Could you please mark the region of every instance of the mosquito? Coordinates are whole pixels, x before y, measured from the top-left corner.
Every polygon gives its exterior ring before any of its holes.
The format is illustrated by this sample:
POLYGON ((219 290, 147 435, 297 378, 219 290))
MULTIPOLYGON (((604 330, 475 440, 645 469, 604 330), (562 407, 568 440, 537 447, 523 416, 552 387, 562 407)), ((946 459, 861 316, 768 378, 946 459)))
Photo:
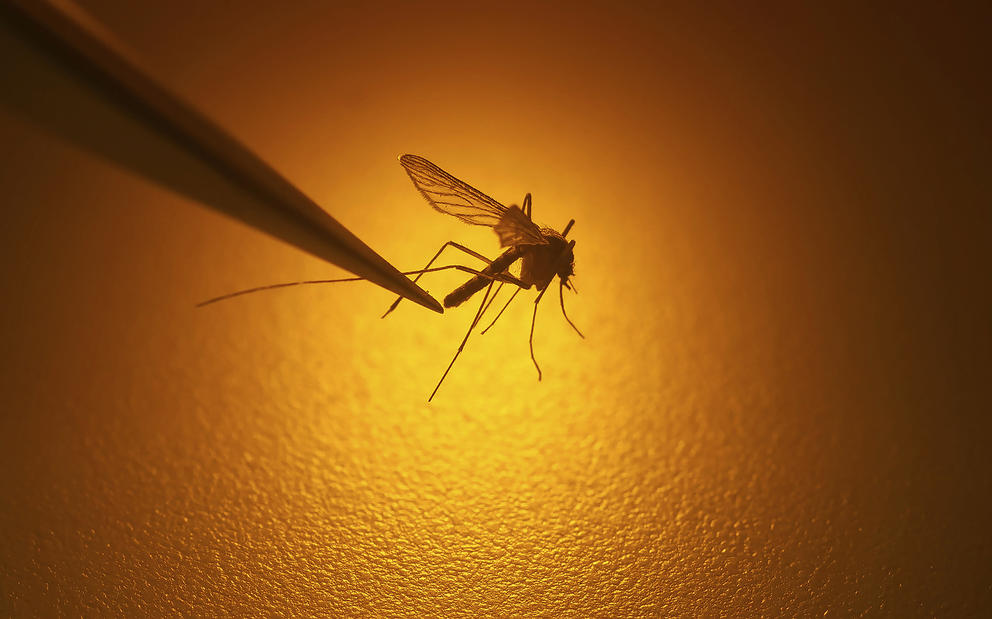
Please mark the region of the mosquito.
MULTIPOLYGON (((543 374, 535 356, 533 342, 538 306, 556 276, 559 280, 559 299, 563 317, 580 337, 585 337, 565 312, 563 288, 576 291, 570 279, 574 274, 574 240, 565 239, 575 222, 571 219, 560 233, 549 227, 541 227, 532 221, 532 200, 530 192, 525 195, 522 206, 505 206, 420 156, 405 154, 398 159, 416 188, 435 210, 455 217, 467 224, 491 227, 498 236, 503 253, 493 260, 455 241, 445 242, 423 269, 402 273, 416 276, 413 281, 417 282, 424 274, 452 269, 468 273, 473 276, 445 297, 443 303, 446 308, 457 307, 485 289, 482 300, 468 329, 451 360, 428 399, 432 400, 463 350, 470 336, 506 284, 515 286, 514 292, 481 334, 491 329, 520 291, 534 287, 538 292, 534 302, 529 338, 530 357, 541 381, 543 374), (486 264, 481 270, 458 264, 433 267, 443 252, 449 248, 456 249, 486 264), (520 276, 513 276, 509 268, 520 260, 520 276)), ((330 280, 312 280, 268 285, 231 293, 202 302, 199 306, 258 291, 299 285, 361 281, 361 276, 330 280)), ((398 297, 381 317, 384 318, 397 308, 403 297, 398 297)))

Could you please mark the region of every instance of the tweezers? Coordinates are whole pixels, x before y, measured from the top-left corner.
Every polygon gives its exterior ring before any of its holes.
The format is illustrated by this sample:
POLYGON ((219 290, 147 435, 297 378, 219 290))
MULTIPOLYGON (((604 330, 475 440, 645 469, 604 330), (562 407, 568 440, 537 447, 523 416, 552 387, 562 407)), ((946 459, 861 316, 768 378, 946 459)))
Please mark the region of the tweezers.
POLYGON ((187 102, 150 77, 133 54, 129 53, 106 29, 70 0, 3 0, 0 11, 0 53, 0 76, 5 82, 0 102, 66 139, 181 193, 430 309, 442 313, 441 305, 265 162, 187 102))

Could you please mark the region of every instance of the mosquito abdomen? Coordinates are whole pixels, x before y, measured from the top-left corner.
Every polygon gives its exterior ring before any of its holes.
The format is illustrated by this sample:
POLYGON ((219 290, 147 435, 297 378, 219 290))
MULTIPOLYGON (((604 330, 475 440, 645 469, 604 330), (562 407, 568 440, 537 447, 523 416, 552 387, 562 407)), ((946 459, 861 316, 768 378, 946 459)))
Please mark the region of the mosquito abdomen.
POLYGON ((490 280, 475 276, 475 277, 459 287, 445 297, 443 303, 445 308, 451 308, 456 307, 464 302, 477 292, 489 284, 490 280))
MULTIPOLYGON (((493 280, 476 274, 469 280, 457 288, 445 297, 443 303, 446 308, 456 307, 467 300, 476 293, 490 284, 493 280)), ((506 251, 481 271, 487 275, 493 275, 501 273, 520 257, 520 251, 515 247, 506 251)))

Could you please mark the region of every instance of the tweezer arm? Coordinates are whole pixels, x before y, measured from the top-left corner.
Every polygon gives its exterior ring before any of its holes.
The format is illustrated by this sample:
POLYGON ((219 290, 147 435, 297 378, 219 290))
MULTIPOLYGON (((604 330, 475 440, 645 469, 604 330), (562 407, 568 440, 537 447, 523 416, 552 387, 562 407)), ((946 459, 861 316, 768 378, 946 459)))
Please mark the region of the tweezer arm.
MULTIPOLYGON (((187 103, 152 79, 135 58, 83 10, 68 0, 3 0, 7 5, 33 25, 28 34, 48 52, 60 56, 62 70, 73 72, 73 78, 84 78, 88 87, 118 106, 119 112, 143 124, 145 129, 166 140, 250 196, 250 200, 203 200, 206 204, 434 311, 443 312, 441 305, 252 152, 187 103)), ((119 160, 125 158, 116 152, 120 163, 183 191, 182 182, 171 182, 168 175, 119 160)), ((105 155, 107 147, 100 145, 93 148, 105 155)), ((62 119, 49 124, 65 126, 62 119)), ((79 140, 79 132, 74 130, 72 138, 79 140)))

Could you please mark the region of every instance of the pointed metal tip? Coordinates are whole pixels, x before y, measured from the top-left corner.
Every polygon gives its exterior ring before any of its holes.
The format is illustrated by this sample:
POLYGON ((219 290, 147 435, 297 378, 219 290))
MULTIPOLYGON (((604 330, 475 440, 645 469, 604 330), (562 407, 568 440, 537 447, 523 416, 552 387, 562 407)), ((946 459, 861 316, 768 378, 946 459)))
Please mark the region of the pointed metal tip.
MULTIPOLYGON (((410 295, 406 296, 409 299, 427 308, 440 314, 444 313, 443 306, 435 299, 418 287, 411 284, 410 295)), ((387 315, 384 313, 383 318, 387 315)))

